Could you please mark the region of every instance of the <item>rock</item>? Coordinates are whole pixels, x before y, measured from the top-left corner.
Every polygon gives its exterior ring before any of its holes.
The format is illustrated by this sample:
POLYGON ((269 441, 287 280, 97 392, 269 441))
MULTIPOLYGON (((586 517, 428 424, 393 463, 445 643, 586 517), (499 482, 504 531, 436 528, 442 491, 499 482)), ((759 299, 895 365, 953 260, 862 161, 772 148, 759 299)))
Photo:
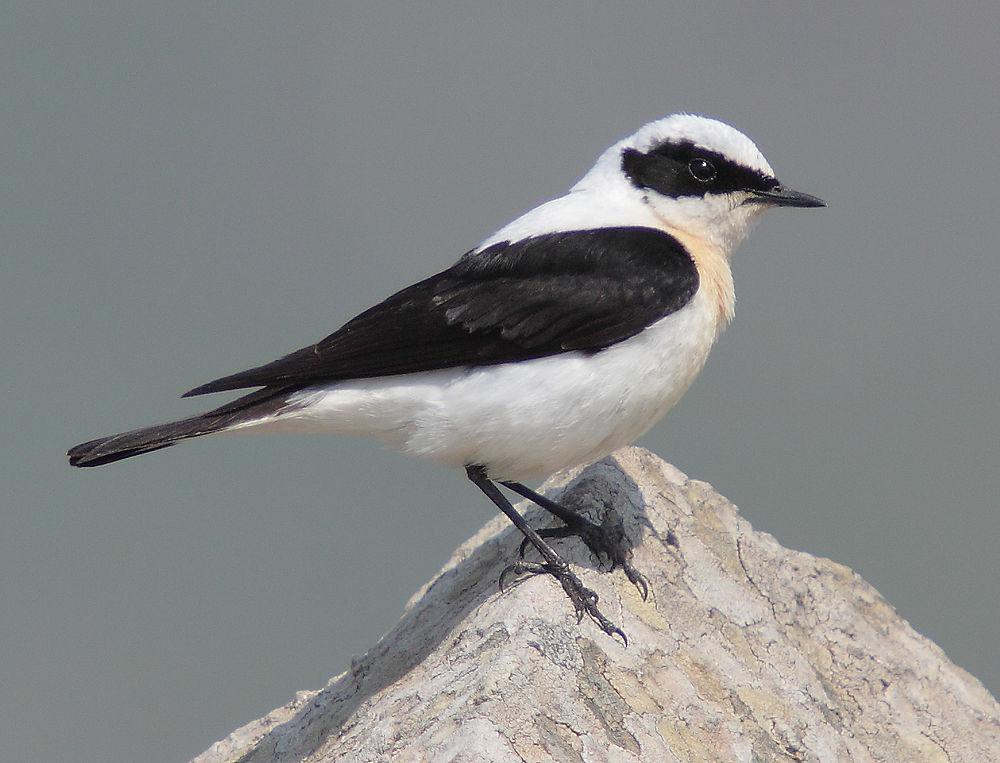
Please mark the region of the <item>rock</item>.
MULTIPOLYGON (((500 572, 515 556, 521 538, 501 515, 457 550, 439 574, 412 597, 398 625, 322 690, 303 692, 287 705, 229 735, 194 760, 198 763, 286 761, 885 761, 1000 761, 1000 706, 976 679, 950 662, 940 648, 914 631, 869 584, 841 564, 783 548, 768 534, 754 531, 733 505, 705 483, 692 480, 647 451, 631 447, 586 469, 559 474, 542 491, 588 513, 597 521, 616 511, 633 546, 633 564, 649 578, 652 596, 645 602, 619 569, 607 574, 576 539, 553 542, 599 596, 603 612, 628 633, 629 646, 605 635, 588 619, 578 625, 562 589, 550 577, 532 577, 501 594, 496 587, 500 572)), ((520 505, 535 527, 549 524, 546 513, 520 505)))

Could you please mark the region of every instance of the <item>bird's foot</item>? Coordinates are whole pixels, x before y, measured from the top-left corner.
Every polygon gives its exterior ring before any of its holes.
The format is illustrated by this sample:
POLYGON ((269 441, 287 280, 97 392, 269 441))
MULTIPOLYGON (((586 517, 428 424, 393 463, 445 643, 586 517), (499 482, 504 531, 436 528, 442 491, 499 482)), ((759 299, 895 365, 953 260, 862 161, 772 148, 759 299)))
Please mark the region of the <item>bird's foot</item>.
POLYGON ((605 616, 598 608, 599 596, 593 591, 585 587, 577 575, 570 570, 568 565, 561 560, 556 564, 527 562, 522 559, 506 567, 500 575, 499 584, 501 591, 505 590, 507 584, 512 576, 548 574, 556 578, 573 605, 578 624, 586 613, 607 635, 620 637, 627 648, 628 642, 626 634, 605 616))
MULTIPOLYGON (((620 516, 616 512, 608 511, 603 523, 599 525, 581 515, 562 520, 567 524, 561 527, 539 529, 538 534, 543 538, 556 538, 579 537, 597 559, 606 558, 610 563, 609 573, 620 566, 629 580, 636 587, 644 601, 648 598, 649 586, 647 578, 631 564, 631 553, 620 516)), ((519 555, 523 560, 528 544, 526 540, 520 544, 519 555)))

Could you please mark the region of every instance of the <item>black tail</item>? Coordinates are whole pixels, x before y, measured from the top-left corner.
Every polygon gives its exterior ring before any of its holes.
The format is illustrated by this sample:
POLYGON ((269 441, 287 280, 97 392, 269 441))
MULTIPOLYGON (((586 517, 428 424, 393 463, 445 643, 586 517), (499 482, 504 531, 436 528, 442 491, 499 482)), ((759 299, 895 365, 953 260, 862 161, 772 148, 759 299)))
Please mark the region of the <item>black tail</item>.
POLYGON ((280 410, 285 404, 281 389, 272 388, 260 390, 233 401, 217 409, 194 417, 113 435, 77 445, 68 451, 70 465, 80 467, 99 466, 168 447, 179 441, 225 430, 241 423, 263 418, 280 410))
POLYGON ((68 451, 69 463, 74 466, 81 467, 98 466, 167 447, 181 440, 219 431, 227 425, 218 423, 221 417, 212 417, 205 415, 154 426, 98 439, 75 446, 68 451))

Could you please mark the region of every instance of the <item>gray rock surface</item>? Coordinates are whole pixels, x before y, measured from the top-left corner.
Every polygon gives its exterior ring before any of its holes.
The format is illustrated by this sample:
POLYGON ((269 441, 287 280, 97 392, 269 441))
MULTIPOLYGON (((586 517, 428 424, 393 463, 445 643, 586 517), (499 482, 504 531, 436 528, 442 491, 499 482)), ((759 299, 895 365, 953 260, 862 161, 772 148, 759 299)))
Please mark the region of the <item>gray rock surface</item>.
MULTIPOLYGON (((692 480, 647 451, 631 447, 582 471, 556 475, 543 491, 602 520, 609 511, 620 515, 633 546, 633 563, 648 576, 653 595, 645 602, 621 572, 603 573, 584 546, 573 540, 555 544, 599 595, 604 613, 628 632, 627 648, 586 620, 578 625, 561 588, 549 577, 531 577, 502 594, 496 589, 499 573, 514 558, 520 538, 501 515, 459 548, 438 575, 414 595, 398 625, 322 690, 301 692, 292 702, 234 732, 195 759, 196 763, 298 761, 895 761, 1000 761, 1000 706, 976 679, 950 662, 940 648, 914 631, 872 587, 850 570, 834 562, 783 548, 768 534, 754 531, 732 504, 705 483, 692 480)), ((526 510, 534 526, 548 523, 541 511, 526 510)))

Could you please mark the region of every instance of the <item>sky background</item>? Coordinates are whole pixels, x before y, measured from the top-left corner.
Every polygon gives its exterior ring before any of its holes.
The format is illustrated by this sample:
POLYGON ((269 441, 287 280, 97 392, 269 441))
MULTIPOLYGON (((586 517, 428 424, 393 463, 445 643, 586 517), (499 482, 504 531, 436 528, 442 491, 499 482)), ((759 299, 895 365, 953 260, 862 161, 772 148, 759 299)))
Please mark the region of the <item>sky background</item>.
POLYGON ((825 211, 772 211, 734 257, 738 313, 691 392, 642 444, 728 495, 751 522, 787 546, 833 558, 862 574, 913 624, 996 693, 1000 687, 1000 512, 1000 306, 1000 150, 1000 4, 845 3, 442 3, 5 2, 0 34, 0 335, 4 360, 0 517, 0 747, 9 761, 175 761, 190 758, 233 729, 338 673, 395 622, 405 601, 494 510, 463 475, 386 452, 363 440, 281 437, 208 439, 99 470, 71 470, 63 461, 65 448, 88 438, 194 413, 204 402, 177 398, 198 383, 270 360, 320 338, 399 287, 441 269, 512 217, 568 189, 606 146, 654 118, 682 109, 718 116, 753 137, 785 183, 828 200, 825 211))

